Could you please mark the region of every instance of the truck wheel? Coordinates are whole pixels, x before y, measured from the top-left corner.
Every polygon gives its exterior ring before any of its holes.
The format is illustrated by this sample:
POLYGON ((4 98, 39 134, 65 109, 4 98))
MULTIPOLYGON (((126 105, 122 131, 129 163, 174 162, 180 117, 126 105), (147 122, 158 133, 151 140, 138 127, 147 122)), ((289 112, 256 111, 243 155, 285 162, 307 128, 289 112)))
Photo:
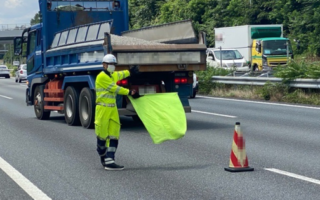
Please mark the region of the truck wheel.
POLYGON ((79 114, 82 127, 87 129, 95 127, 94 126, 95 106, 95 96, 91 90, 87 87, 86 87, 82 89, 82 90, 79 97, 79 114))
POLYGON ((36 117, 41 120, 45 120, 50 118, 50 111, 44 111, 44 103, 43 98, 44 100, 44 95, 41 87, 39 86, 37 86, 34 93, 34 109, 36 117))
POLYGON ((80 124, 79 115, 78 105, 79 103, 79 93, 73 86, 69 86, 65 91, 64 98, 64 106, 65 120, 67 123, 67 124, 71 126, 78 125, 80 124))

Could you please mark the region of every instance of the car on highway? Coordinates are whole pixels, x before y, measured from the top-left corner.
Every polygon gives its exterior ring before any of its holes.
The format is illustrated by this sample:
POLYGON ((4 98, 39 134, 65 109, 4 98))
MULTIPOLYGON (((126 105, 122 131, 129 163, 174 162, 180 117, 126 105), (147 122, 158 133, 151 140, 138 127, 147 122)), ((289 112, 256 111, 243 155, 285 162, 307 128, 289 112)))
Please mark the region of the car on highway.
POLYGON ((27 65, 25 64, 21 64, 23 65, 20 65, 18 69, 15 73, 15 82, 17 82, 21 83, 22 80, 27 80, 27 65))
POLYGON ((215 48, 208 48, 207 51, 207 65, 210 67, 220 67, 226 69, 234 69, 237 71, 249 71, 250 69, 249 64, 246 60, 240 53, 238 50, 234 49, 222 49, 222 50, 215 48))
POLYGON ((0 77, 10 78, 10 72, 7 66, 5 65, 0 65, 0 77))

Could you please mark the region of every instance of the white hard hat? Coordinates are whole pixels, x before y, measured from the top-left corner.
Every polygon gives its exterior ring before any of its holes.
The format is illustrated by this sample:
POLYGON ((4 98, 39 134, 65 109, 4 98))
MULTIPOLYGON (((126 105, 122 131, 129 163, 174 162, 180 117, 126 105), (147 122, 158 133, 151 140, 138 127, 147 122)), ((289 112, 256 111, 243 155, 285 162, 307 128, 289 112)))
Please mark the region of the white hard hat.
POLYGON ((102 63, 115 64, 117 63, 117 60, 115 56, 111 54, 108 54, 104 56, 102 62, 102 63))

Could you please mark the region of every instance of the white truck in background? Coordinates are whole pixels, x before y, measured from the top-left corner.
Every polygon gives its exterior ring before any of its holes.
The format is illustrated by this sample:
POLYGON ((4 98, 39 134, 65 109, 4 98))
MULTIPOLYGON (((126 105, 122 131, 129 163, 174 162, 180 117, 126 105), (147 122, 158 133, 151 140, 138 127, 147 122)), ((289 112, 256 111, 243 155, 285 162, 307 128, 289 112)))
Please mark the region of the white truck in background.
POLYGON ((245 25, 241 26, 227 27, 215 28, 215 48, 230 49, 236 49, 243 55, 246 60, 250 62, 253 70, 257 70, 261 71, 264 69, 269 71, 272 67, 281 66, 285 66, 289 58, 293 58, 293 54, 291 46, 289 39, 283 37, 283 24, 276 24, 274 25, 245 25))

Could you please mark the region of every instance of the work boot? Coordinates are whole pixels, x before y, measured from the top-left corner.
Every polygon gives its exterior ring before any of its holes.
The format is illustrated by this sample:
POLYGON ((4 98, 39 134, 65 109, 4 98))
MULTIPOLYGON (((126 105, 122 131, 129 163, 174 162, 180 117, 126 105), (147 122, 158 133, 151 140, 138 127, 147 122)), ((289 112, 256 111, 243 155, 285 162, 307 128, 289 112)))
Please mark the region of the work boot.
POLYGON ((105 165, 105 170, 109 170, 111 171, 114 170, 112 171, 119 170, 123 170, 124 168, 124 166, 118 165, 115 163, 111 163, 113 164, 109 164, 105 165))
POLYGON ((106 170, 123 170, 124 168, 124 166, 118 165, 115 163, 115 153, 117 149, 118 145, 118 140, 116 139, 110 139, 109 143, 109 147, 107 147, 107 151, 105 157, 103 165, 104 166, 106 170))
POLYGON ((105 158, 104 161, 103 166, 104 166, 106 170, 123 170, 124 168, 124 166, 119 165, 118 166, 112 158, 105 158))

